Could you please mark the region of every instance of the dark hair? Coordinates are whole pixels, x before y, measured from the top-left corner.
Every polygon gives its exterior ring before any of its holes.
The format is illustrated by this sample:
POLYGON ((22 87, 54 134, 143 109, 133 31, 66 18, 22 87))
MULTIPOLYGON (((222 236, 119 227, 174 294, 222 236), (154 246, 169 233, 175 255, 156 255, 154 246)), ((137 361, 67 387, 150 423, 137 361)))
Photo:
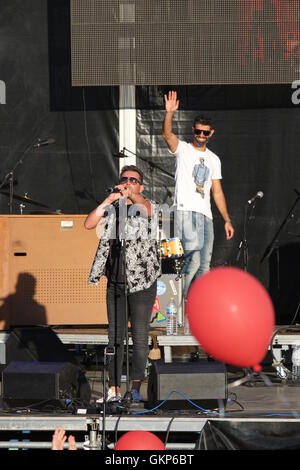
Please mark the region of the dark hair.
POLYGON ((199 115, 195 117, 193 126, 195 127, 196 124, 200 124, 210 126, 212 130, 213 129, 212 122, 211 118, 206 117, 201 115, 199 115))
POLYGON ((129 171, 133 171, 138 173, 140 177, 140 181, 142 185, 143 181, 143 178, 144 176, 142 171, 134 165, 126 165, 121 169, 120 176, 122 176, 124 172, 129 171))

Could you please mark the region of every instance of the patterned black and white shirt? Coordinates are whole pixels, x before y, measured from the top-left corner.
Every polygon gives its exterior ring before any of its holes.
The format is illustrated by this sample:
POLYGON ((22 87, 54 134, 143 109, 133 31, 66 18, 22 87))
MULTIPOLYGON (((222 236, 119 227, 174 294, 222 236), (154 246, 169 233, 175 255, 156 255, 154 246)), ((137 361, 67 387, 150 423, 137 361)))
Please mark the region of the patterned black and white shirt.
MULTIPOLYGON (((124 238, 126 242, 126 276, 129 293, 133 293, 143 290, 148 289, 161 274, 161 268, 159 252, 156 238, 157 228, 157 215, 155 207, 152 203, 153 209, 153 217, 149 218, 142 216, 138 212, 134 215, 125 217, 124 228, 124 238)), ((99 243, 88 280, 89 284, 97 284, 102 276, 106 274, 106 266, 111 245, 110 240, 116 235, 116 222, 117 218, 114 206, 108 206, 104 222, 104 230, 99 243)))

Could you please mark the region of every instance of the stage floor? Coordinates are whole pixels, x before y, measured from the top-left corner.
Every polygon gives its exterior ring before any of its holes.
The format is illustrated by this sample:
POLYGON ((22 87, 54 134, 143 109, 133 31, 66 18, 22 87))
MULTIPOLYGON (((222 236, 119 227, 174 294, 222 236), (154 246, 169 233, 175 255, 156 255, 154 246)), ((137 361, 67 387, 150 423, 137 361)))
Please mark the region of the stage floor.
MULTIPOLYGON (((289 378, 285 380, 278 378, 278 370, 271 363, 264 365, 262 374, 249 375, 249 370, 227 367, 228 399, 225 409, 199 409, 190 404, 174 410, 163 407, 151 412, 147 406, 147 378, 141 387, 141 394, 145 401, 144 406, 138 406, 134 404, 127 408, 106 408, 105 429, 109 436, 112 448, 117 433, 140 429, 151 431, 165 436, 169 431, 170 437, 167 448, 181 450, 194 449, 197 436, 201 433, 207 422, 218 421, 250 423, 291 423, 300 424, 300 383, 294 384, 289 378)), ((24 407, 12 409, 4 402, 0 400, 0 448, 7 445, 7 434, 10 440, 15 433, 25 432, 36 433, 45 433, 45 442, 57 426, 62 426, 69 432, 75 433, 79 447, 84 435, 90 436, 95 431, 101 435, 103 428, 103 410, 95 401, 102 395, 103 385, 102 377, 103 363, 96 366, 86 368, 86 375, 91 388, 90 406, 79 406, 64 411, 42 408, 38 411, 29 410, 24 407)), ((166 345, 172 349, 173 360, 186 362, 193 352, 198 352, 201 360, 207 356, 198 346, 194 338, 180 335, 176 338, 166 338, 163 329, 151 330, 150 340, 154 333, 164 346, 160 347, 163 358, 166 345)), ((100 328, 56 328, 56 332, 65 344, 89 344, 91 348, 104 348, 107 337, 107 327, 100 328)), ((289 349, 300 341, 300 336, 297 331, 290 332, 282 327, 277 336, 276 344, 280 351, 287 346, 289 349)), ((121 389, 122 396, 126 391, 126 383, 122 382, 121 389)), ((290 370, 290 363, 285 366, 290 370)))
MULTIPOLYGON (((229 388, 228 392, 229 400, 225 410, 217 410, 200 411, 191 406, 186 409, 166 410, 157 410, 153 413, 144 413, 148 409, 132 404, 125 412, 114 409, 106 408, 105 429, 111 450, 121 433, 139 429, 154 432, 164 440, 165 436, 169 433, 167 449, 181 451, 194 450, 197 440, 209 423, 214 426, 219 424, 235 428, 242 425, 244 429, 247 424, 256 430, 280 428, 286 430, 289 425, 298 426, 300 431, 300 385, 294 385, 287 383, 273 383, 269 387, 260 378, 258 382, 253 379, 245 384, 232 387, 233 382, 243 375, 238 370, 235 374, 229 373, 229 388)), ((25 409, 9 410, 4 402, 0 403, 0 447, 7 447, 12 439, 16 439, 15 447, 26 448, 24 436, 29 443, 27 447, 42 446, 50 449, 51 435, 56 427, 61 426, 65 428, 67 432, 75 435, 78 444, 78 448, 82 448, 85 439, 91 440, 95 433, 101 436, 103 429, 103 413, 102 409, 95 410, 95 400, 101 396, 102 388, 101 372, 94 371, 86 373, 92 389, 91 404, 91 409, 79 408, 77 412, 69 413, 42 409, 38 412, 30 412, 25 409)), ((266 372, 267 381, 276 381, 276 373, 266 372)), ((147 380, 141 390, 143 398, 147 399, 147 380)), ((123 395, 126 390, 126 384, 123 383, 121 389, 123 395)), ((276 431, 276 437, 280 442, 278 431, 276 431)))

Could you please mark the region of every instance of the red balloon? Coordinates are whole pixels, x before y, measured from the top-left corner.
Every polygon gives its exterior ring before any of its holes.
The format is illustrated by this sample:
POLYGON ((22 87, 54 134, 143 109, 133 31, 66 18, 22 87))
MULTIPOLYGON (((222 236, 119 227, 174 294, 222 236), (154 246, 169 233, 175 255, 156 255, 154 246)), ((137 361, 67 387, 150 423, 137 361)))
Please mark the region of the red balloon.
POLYGON ((123 435, 116 443, 115 450, 165 450, 165 447, 162 441, 155 435, 150 432, 146 431, 131 431, 123 435))
POLYGON ((216 268, 197 278, 190 287, 186 301, 186 312, 192 335, 196 338, 203 349, 218 360, 225 363, 240 367, 251 367, 255 370, 261 370, 260 362, 266 354, 274 329, 274 321, 275 317, 273 305, 268 293, 259 281, 251 275, 237 268, 216 268))

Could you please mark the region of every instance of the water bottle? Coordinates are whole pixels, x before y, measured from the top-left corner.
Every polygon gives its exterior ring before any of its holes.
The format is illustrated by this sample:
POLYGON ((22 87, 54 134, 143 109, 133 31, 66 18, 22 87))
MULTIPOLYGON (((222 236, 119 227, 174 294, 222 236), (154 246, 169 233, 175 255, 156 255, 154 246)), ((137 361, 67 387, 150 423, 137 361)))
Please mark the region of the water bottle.
POLYGON ((298 346, 293 349, 292 358, 292 380, 293 382, 297 382, 300 381, 300 347, 298 346))
POLYGON ((166 310, 167 321, 166 328, 166 334, 169 335, 177 335, 177 310, 173 298, 171 298, 166 310))

